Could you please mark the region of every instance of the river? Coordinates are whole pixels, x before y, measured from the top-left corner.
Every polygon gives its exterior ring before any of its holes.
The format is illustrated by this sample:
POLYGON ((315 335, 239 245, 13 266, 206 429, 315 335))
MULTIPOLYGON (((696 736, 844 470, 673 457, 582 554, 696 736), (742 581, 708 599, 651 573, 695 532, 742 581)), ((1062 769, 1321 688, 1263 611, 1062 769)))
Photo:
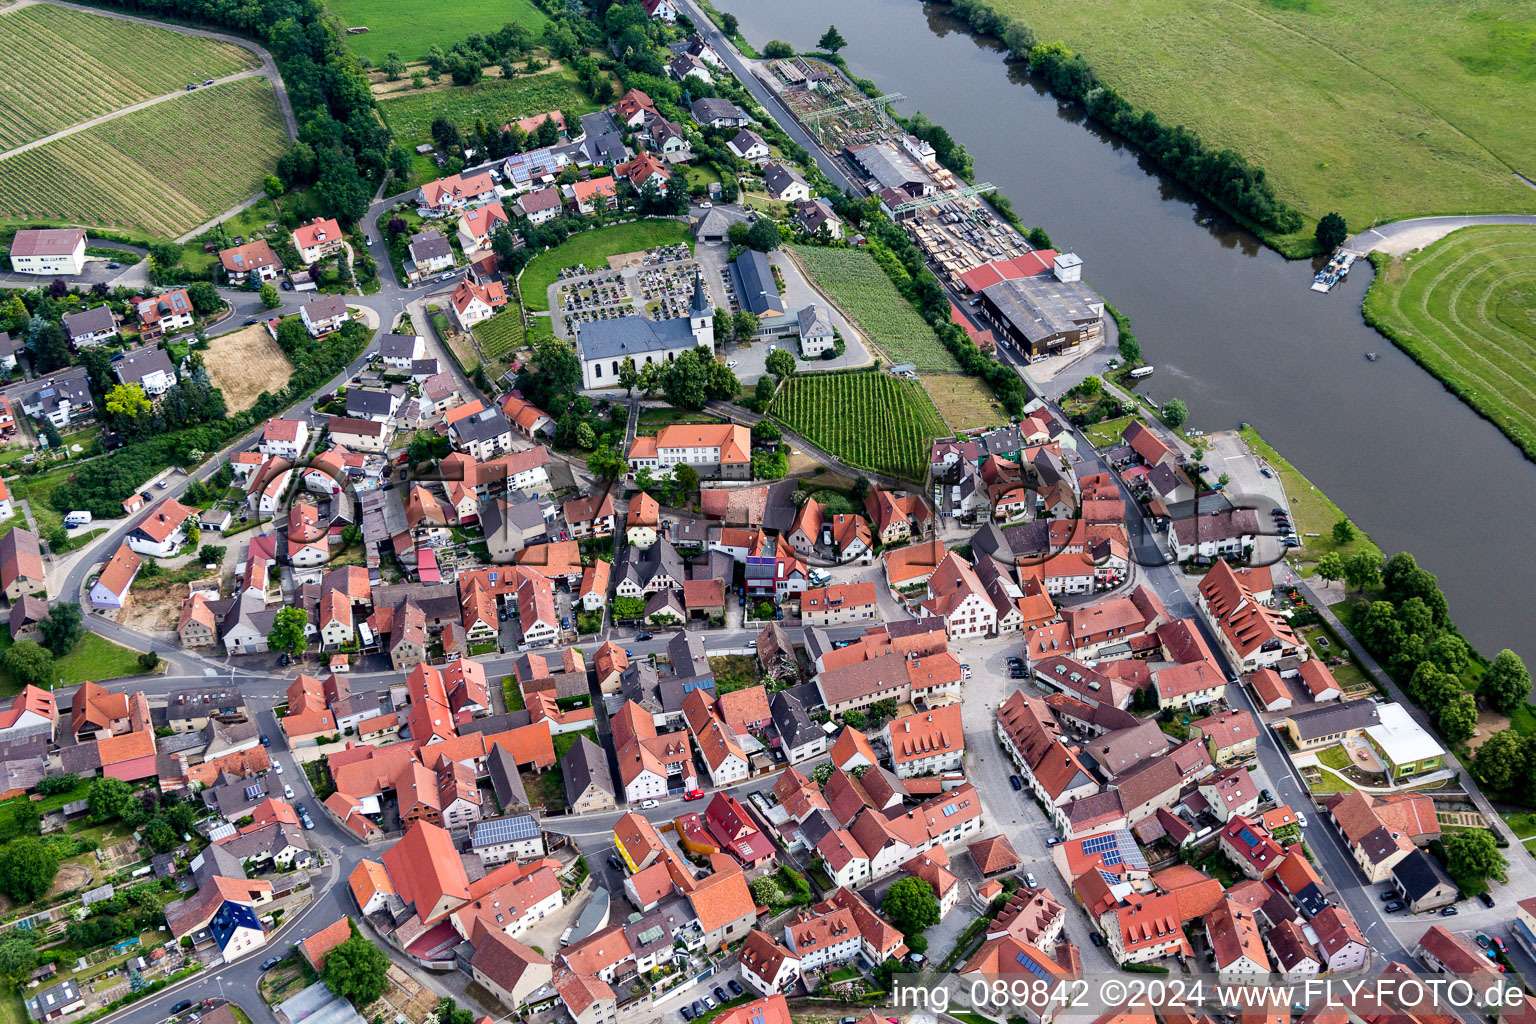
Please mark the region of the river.
POLYGON ((1536 666, 1536 638, 1527 613, 1536 564, 1530 509, 1536 506, 1536 473, 1515 447, 1363 321, 1359 308, 1373 271, 1364 262, 1329 296, 1311 292, 1309 264, 1289 263, 1133 151, 1051 97, 1004 60, 1000 45, 977 38, 943 6, 904 0, 715 0, 739 18, 744 36, 758 47, 776 37, 809 51, 831 21, 850 42, 843 54, 853 72, 909 99, 894 105, 904 115, 920 109, 970 149, 978 181, 990 181, 1012 199, 1023 223, 1045 226, 1058 246, 1083 257, 1085 280, 1130 317, 1146 359, 1157 367, 1146 393, 1159 400, 1180 397, 1190 406, 1190 426, 1216 430, 1247 421, 1332 498, 1389 553, 1406 549, 1439 577, 1459 629, 1486 655, 1508 646, 1536 666))

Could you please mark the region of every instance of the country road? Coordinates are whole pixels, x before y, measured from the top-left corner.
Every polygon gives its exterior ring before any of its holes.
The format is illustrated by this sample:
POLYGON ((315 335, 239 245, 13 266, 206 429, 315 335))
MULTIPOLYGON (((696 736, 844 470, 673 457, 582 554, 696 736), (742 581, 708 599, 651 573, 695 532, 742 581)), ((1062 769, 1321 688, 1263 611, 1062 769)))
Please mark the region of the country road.
POLYGON ((1372 251, 1379 251, 1394 256, 1400 256, 1427 246, 1460 228, 1485 225, 1525 225, 1536 226, 1536 215, 1490 215, 1441 216, 1414 218, 1391 222, 1361 232, 1347 239, 1341 249, 1363 255, 1372 251))

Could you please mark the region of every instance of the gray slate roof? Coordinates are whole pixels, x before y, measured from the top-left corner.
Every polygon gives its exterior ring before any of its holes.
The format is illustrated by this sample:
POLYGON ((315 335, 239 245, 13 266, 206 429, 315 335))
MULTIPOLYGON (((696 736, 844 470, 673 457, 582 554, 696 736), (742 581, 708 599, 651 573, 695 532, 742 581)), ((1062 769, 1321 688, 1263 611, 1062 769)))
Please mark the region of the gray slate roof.
POLYGON ((112 364, 115 373, 120 381, 126 384, 130 383, 141 384, 146 377, 158 371, 166 373, 174 380, 175 376, 174 366, 166 352, 157 348, 140 348, 130 352, 112 364))
POLYGON ((428 230, 412 236, 409 249, 412 259, 419 264, 424 264, 436 258, 448 257, 452 255, 451 243, 445 236, 434 230, 428 230))
POLYGON ((632 315, 609 320, 601 320, 579 325, 578 348, 583 359, 620 359, 626 356, 635 357, 637 363, 642 362, 638 357, 671 349, 691 347, 696 343, 686 318, 679 318, 657 321, 638 315, 632 315))
POLYGON ((568 804, 573 804, 593 784, 611 798, 615 796, 615 789, 611 778, 606 752, 586 737, 581 737, 569 751, 561 763, 564 774, 565 790, 568 804))
POLYGON ((784 315, 785 309, 772 273, 772 268, 765 254, 754 249, 747 249, 731 265, 737 288, 738 298, 744 309, 758 316, 784 315))
POLYGON ((110 307, 106 305, 99 305, 80 312, 64 314, 62 318, 62 324, 68 337, 72 340, 85 335, 99 332, 116 330, 116 324, 110 307))
POLYGON ((320 295, 308 303, 305 307, 311 321, 318 321, 345 314, 347 310, 346 302, 343 296, 335 295, 320 295))
POLYGON ((833 335, 834 331, 829 313, 821 306, 813 304, 801 309, 797 315, 800 335, 804 338, 829 337, 833 335))
POLYGON ((466 443, 493 440, 511 431, 510 421, 498 410, 493 408, 483 410, 473 415, 456 421, 452 428, 459 438, 466 443))
POLYGON ((1303 711, 1289 716, 1299 735, 1306 739, 1359 730, 1380 723, 1376 704, 1367 698, 1343 703, 1325 705, 1303 711))
POLYGON ((382 359, 404 359, 413 357, 415 350, 417 337, 413 335, 406 335, 390 333, 379 337, 379 354, 382 359))
POLYGON ((703 98, 693 102, 690 107, 690 112, 695 119, 701 123, 707 123, 718 118, 740 119, 745 118, 746 114, 730 101, 722 98, 703 98))

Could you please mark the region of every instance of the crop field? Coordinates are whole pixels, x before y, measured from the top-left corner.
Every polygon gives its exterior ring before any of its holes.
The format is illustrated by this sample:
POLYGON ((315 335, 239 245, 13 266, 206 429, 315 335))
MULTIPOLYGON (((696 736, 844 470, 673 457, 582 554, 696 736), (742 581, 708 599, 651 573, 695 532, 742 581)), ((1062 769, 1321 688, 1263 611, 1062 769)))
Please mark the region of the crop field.
POLYGON ((816 246, 795 246, 791 249, 816 282, 875 345, 885 353, 891 363, 911 363, 920 371, 958 372, 959 365, 943 346, 929 325, 897 290, 884 271, 867 252, 854 249, 838 249, 816 246))
POLYGON ((471 330, 488 360, 503 360, 524 343, 524 332, 520 310, 510 306, 498 314, 474 326, 471 330))
POLYGON ((932 401, 916 382, 901 380, 881 372, 823 374, 800 374, 786 381, 768 411, 786 427, 851 465, 918 482, 925 478, 931 440, 950 434, 932 401))
POLYGON ((480 119, 497 126, 515 119, 555 110, 585 113, 597 109, 597 105, 582 91, 573 72, 560 69, 507 81, 499 78, 483 80, 479 85, 426 91, 381 99, 377 105, 399 141, 409 149, 418 144, 432 142, 430 127, 435 118, 443 117, 461 127, 472 126, 480 119))
POLYGON ((1367 0, 1099 0, 1062 4, 1030 0, 997 0, 1000 12, 1025 17, 1043 42, 1058 40, 1083 54, 1101 78, 1135 105, 1153 111, 1164 124, 1183 124, 1197 131, 1212 149, 1232 148, 1263 167, 1278 194, 1312 220, 1333 209, 1341 212, 1356 231, 1374 222, 1428 214, 1536 211, 1536 194, 1511 172, 1536 177, 1536 118, 1507 116, 1511 111, 1536 109, 1536 8, 1525 0, 1390 2, 1367 0))
POLYGON ((255 53, 235 45, 52 5, 35 4, 0 15, 0 152, 144 100, 184 89, 186 84, 227 76, 260 65, 255 53))
POLYGON ((407 61, 423 59, 429 47, 435 44, 446 50, 472 33, 492 33, 508 22, 525 26, 536 39, 541 34, 548 20, 529 0, 474 0, 448 5, 422 0, 331 0, 327 5, 338 16, 345 27, 366 26, 370 31, 345 36, 348 45, 354 52, 378 65, 393 50, 407 61))
POLYGON ((292 367, 284 353, 264 327, 260 325, 212 338, 204 356, 204 362, 212 381, 224 394, 228 413, 232 415, 252 407, 262 391, 275 391, 287 383, 292 373, 292 367))
POLYGON ((289 141, 270 82, 264 78, 249 78, 212 87, 110 121, 0 161, 0 220, 52 221, 105 227, 172 238, 258 192, 289 141))
POLYGON ((573 235, 563 243, 541 254, 528 263, 519 280, 519 292, 526 309, 548 310, 548 289, 558 278, 562 269, 579 265, 590 267, 607 266, 607 257, 659 246, 683 243, 690 241, 686 225, 680 221, 669 219, 647 219, 586 231, 573 235))
POLYGON ((1418 252, 1392 261, 1375 278, 1365 298, 1365 317, 1464 400, 1499 426, 1529 457, 1536 458, 1536 228, 1520 226, 1466 227, 1418 252))

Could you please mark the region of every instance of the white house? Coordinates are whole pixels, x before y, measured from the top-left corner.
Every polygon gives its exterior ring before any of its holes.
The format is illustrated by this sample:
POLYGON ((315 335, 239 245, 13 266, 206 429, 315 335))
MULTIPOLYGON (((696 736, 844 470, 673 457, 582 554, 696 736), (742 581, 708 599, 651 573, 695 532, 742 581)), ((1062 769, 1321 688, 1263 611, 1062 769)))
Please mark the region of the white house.
POLYGON ((115 376, 122 384, 139 384, 146 395, 152 397, 163 395, 176 381, 175 370, 166 351, 156 348, 139 348, 128 353, 112 364, 115 376))
POLYGON ((101 305, 73 313, 67 313, 62 316, 61 323, 70 342, 75 348, 92 347, 106 342, 118 334, 119 328, 117 319, 110 306, 101 305))
POLYGON ((172 557, 186 541, 186 524, 197 516, 197 510, 182 505, 173 498, 167 498, 152 507, 128 534, 126 541, 130 549, 138 554, 161 558, 172 557))
POLYGON ((10 250, 11 268, 18 273, 45 275, 78 275, 84 267, 87 236, 84 229, 25 229, 17 231, 10 250))
POLYGON ((735 155, 744 160, 755 163, 767 159, 770 154, 770 149, 766 142, 755 132, 749 129, 742 129, 727 144, 728 149, 735 155))
POLYGON ((338 222, 334 219, 317 218, 311 222, 301 226, 292 232, 293 243, 305 265, 311 265, 327 255, 342 251, 344 247, 344 239, 338 222))
POLYGON ((765 997, 783 993, 799 979, 802 966, 802 960, 762 931, 754 928, 740 948, 738 959, 743 980, 755 991, 765 997))
POLYGON ((797 172, 781 163, 769 163, 763 169, 763 177, 765 189, 773 200, 792 203, 810 199, 809 185, 797 172))
POLYGON ((671 0, 642 0, 642 4, 649 17, 659 19, 669 23, 675 22, 677 17, 677 10, 671 0))
POLYGON ((309 439, 309 426, 306 420, 269 418, 264 427, 262 440, 258 444, 259 451, 270 457, 280 457, 292 461, 297 460, 302 452, 306 449, 309 439))
POLYGON ((379 356, 386 367, 409 371, 414 361, 425 358, 425 342, 421 336, 395 334, 383 334, 379 339, 379 356))
POLYGON ((436 230, 427 230, 412 236, 408 249, 409 259, 405 262, 408 278, 413 284, 427 275, 454 267, 455 259, 451 244, 447 238, 436 230))
POLYGON ((505 291, 500 282, 488 281, 483 285, 477 284, 466 277, 460 281, 449 299, 460 328, 467 329, 489 318, 507 302, 505 291))
POLYGON ((320 295, 301 308, 301 318, 310 335, 317 338, 326 333, 339 329, 350 318, 344 297, 335 295, 320 295))
POLYGON ((466 176, 455 174, 424 184, 419 190, 417 199, 418 213, 425 217, 443 217, 464 209, 493 202, 498 198, 494 182, 489 172, 481 171, 466 176))
POLYGON ((801 309, 797 315, 799 331, 799 346, 802 357, 806 359, 822 358, 824 353, 835 348, 836 342, 833 325, 827 310, 815 303, 801 309))
POLYGON ((491 247, 491 235, 500 227, 510 223, 501 202, 493 202, 485 205, 464 211, 458 222, 457 239, 466 256, 471 257, 482 251, 488 251, 491 247))
POLYGON ((562 199, 560 190, 553 187, 539 189, 526 193, 518 198, 513 206, 534 225, 540 225, 558 217, 562 208, 562 199))

